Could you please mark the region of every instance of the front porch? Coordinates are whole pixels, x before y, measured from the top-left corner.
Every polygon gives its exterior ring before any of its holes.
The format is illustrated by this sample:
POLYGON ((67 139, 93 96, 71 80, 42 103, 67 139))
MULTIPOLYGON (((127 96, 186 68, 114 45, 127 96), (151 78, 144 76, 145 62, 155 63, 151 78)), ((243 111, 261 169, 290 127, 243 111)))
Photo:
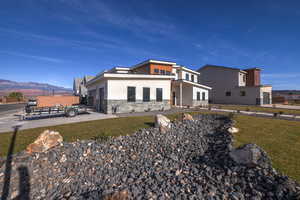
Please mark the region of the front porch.
POLYGON ((200 84, 184 80, 177 80, 172 82, 171 89, 171 105, 175 107, 191 107, 202 106, 206 106, 208 105, 209 97, 209 91, 211 88, 200 84))

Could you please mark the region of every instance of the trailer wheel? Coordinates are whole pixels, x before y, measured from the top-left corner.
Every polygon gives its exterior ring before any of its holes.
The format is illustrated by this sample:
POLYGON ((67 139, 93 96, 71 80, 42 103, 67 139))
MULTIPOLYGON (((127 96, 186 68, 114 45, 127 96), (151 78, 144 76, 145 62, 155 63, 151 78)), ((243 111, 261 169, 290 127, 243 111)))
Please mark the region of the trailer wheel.
POLYGON ((72 109, 68 109, 66 113, 66 116, 69 117, 75 117, 77 114, 76 110, 71 108, 72 109))

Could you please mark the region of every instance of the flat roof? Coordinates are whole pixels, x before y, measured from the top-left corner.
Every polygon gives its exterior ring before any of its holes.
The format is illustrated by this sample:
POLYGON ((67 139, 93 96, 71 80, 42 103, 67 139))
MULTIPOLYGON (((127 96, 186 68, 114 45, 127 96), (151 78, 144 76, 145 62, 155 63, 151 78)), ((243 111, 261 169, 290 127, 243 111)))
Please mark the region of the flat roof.
POLYGON ((228 67, 224 66, 212 65, 208 64, 206 65, 205 65, 197 70, 197 71, 201 71, 202 69, 209 68, 216 68, 230 70, 239 71, 244 73, 248 73, 247 72, 239 68, 228 67))

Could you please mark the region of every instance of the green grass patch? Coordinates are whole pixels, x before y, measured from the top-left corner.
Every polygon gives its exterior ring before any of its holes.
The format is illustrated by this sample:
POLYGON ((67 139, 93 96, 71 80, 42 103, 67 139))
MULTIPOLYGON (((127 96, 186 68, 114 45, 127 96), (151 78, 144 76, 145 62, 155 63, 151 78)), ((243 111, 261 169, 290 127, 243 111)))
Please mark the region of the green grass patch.
MULTIPOLYGON (((250 116, 238 115, 237 114, 233 116, 237 123, 236 125, 240 130, 239 134, 235 134, 235 146, 237 146, 248 143, 254 143, 260 146, 268 153, 271 158, 275 168, 300 182, 300 122, 250 116)), ((154 125, 154 116, 144 116, 142 117, 129 117, 91 121, 47 127, 24 130, 18 132, 14 152, 19 152, 25 149, 27 145, 33 142, 41 132, 47 129, 59 131, 66 142, 72 142, 77 140, 96 139, 105 140, 106 137, 111 136, 129 135, 141 128, 147 128, 154 125)), ((0 157, 6 156, 12 133, 0 133, 0 157)), ((178 117, 178 114, 166 115, 172 120, 178 117)), ((199 114, 199 112, 194 112, 190 114, 199 114)), ((206 114, 210 112, 200 112, 206 114)))

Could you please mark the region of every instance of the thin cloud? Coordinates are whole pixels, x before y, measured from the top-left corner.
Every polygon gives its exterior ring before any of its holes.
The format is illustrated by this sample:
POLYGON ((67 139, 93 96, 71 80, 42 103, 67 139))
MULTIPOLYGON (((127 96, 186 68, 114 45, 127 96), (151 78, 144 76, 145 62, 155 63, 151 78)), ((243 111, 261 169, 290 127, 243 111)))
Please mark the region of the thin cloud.
POLYGON ((57 63, 61 63, 65 61, 60 59, 48 57, 42 56, 33 55, 25 54, 17 52, 5 51, 0 51, 0 53, 4 54, 8 54, 9 55, 22 57, 27 58, 38 60, 49 62, 57 63))

